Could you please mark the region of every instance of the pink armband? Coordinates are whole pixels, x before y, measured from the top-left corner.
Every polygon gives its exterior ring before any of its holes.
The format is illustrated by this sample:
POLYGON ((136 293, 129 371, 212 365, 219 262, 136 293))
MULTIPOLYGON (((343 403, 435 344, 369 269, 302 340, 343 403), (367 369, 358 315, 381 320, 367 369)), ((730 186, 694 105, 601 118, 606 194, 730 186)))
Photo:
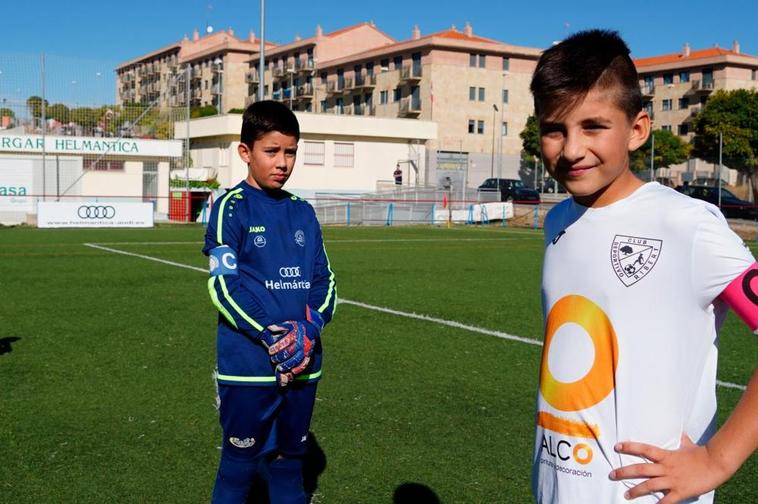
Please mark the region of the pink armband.
POLYGON ((748 326, 755 334, 758 334, 758 263, 755 263, 727 286, 720 296, 748 326))

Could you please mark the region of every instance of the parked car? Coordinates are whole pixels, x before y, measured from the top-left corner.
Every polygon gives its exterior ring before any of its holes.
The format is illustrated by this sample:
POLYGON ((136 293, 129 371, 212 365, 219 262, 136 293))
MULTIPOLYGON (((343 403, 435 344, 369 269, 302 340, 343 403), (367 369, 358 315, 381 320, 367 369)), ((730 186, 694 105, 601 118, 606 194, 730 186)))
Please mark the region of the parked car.
POLYGON ((533 204, 535 205, 540 204, 541 200, 540 197, 540 193, 533 189, 525 187, 515 188, 512 192, 512 199, 514 203, 521 204, 533 204))
MULTIPOLYGON (((736 197, 736 196, 728 190, 721 188, 721 204, 720 208, 723 214, 728 218, 740 218, 754 220, 758 217, 758 210, 754 204, 736 197)), ((677 186, 676 190, 691 197, 698 199, 703 200, 718 206, 719 204, 718 188, 710 186, 690 185, 685 186, 677 186)))
POLYGON ((540 183, 537 188, 539 192, 552 194, 557 193, 567 193, 566 189, 554 179, 550 178, 541 183, 540 183))
POLYGON ((522 188, 526 188, 525 184, 520 179, 494 178, 488 178, 479 186, 477 190, 480 196, 480 199, 497 200, 497 195, 499 192, 499 201, 505 201, 515 199, 514 196, 516 190, 522 188))

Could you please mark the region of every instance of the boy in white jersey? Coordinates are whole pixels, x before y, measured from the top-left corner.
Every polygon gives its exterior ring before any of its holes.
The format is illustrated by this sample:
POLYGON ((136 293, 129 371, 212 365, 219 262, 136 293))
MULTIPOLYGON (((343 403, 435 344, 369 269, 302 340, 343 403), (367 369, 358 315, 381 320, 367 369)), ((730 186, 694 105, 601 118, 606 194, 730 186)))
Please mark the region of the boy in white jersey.
POLYGON ((637 498, 637 502, 713 502, 713 490, 727 480, 758 446, 758 373, 754 372, 746 391, 728 421, 717 432, 715 392, 718 330, 729 306, 758 334, 758 268, 752 255, 730 229, 717 208, 654 183, 644 184, 629 171, 629 153, 643 145, 650 134, 650 118, 642 108, 638 77, 626 45, 615 32, 594 30, 574 35, 543 53, 531 82, 545 167, 574 196, 551 209, 545 223, 545 253, 542 288, 545 319, 545 335, 536 418, 537 428, 533 466, 533 492, 538 503, 615 503, 637 498))

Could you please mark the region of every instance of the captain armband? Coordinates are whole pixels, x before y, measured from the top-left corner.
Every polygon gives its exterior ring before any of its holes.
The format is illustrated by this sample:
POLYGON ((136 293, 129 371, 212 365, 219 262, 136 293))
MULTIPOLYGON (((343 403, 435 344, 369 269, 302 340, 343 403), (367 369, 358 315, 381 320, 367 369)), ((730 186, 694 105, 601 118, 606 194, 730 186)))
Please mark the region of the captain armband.
POLYGON ((720 296, 748 326, 755 334, 758 334, 758 263, 755 263, 727 286, 720 296))
POLYGON ((209 255, 209 270, 210 276, 233 275, 238 275, 237 255, 228 245, 221 245, 210 250, 209 255))

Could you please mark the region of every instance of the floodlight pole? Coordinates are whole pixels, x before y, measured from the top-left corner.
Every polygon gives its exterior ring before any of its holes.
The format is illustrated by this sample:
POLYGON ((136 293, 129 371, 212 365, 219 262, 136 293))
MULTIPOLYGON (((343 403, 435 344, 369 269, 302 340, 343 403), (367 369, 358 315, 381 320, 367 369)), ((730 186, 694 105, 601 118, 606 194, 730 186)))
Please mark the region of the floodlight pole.
POLYGON ((264 20, 265 8, 265 0, 260 0, 260 31, 259 62, 259 79, 260 81, 258 91, 258 101, 264 101, 265 73, 265 34, 264 30, 265 26, 264 20))
POLYGON ((651 146, 650 167, 650 182, 654 181, 654 163, 655 141, 654 132, 655 131, 651 132, 651 146))
POLYGON ((719 160, 718 183, 718 207, 721 208, 722 184, 722 172, 723 168, 722 161, 723 139, 723 133, 721 130, 719 133, 719 160))
POLYGON ((45 56, 42 52, 41 57, 41 114, 40 121, 41 119, 42 147, 42 170, 43 192, 43 201, 46 201, 46 122, 45 118, 46 114, 45 99, 45 56))
POLYGON ((492 137, 492 143, 491 166, 491 174, 490 178, 494 178, 494 168, 495 146, 495 141, 496 119, 496 114, 499 110, 496 104, 493 104, 493 123, 492 130, 493 128, 492 137))
POLYGON ((190 151, 190 116, 191 112, 190 103, 190 94, 191 72, 192 66, 187 62, 185 72, 185 112, 186 116, 185 133, 185 155, 184 159, 185 177, 186 214, 187 222, 190 222, 191 216, 191 203, 189 177, 190 151))

